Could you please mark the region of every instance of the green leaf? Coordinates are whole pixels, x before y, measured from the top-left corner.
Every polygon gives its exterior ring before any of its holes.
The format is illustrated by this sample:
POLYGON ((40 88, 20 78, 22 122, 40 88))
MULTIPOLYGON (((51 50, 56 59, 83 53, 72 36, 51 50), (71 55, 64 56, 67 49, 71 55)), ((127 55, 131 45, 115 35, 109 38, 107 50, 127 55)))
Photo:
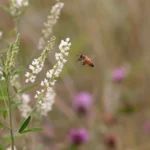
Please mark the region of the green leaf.
POLYGON ((22 133, 31 132, 36 131, 40 131, 44 129, 41 128, 29 128, 21 132, 22 133))
POLYGON ((37 86, 39 84, 34 83, 36 84, 32 84, 19 91, 18 93, 22 93, 21 94, 37 86))
POLYGON ((26 71, 26 69, 22 67, 19 68, 14 71, 13 71, 12 75, 15 75, 20 74, 26 71))
POLYGON ((18 102, 14 104, 12 104, 11 108, 15 108, 22 104, 22 102, 18 102))
POLYGON ((0 129, 3 128, 3 125, 0 120, 0 129))
POLYGON ((20 128, 18 132, 20 133, 24 131, 27 126, 29 125, 31 118, 31 116, 29 116, 24 122, 20 128))
POLYGON ((7 110, 4 110, 3 113, 3 118, 6 119, 7 114, 7 110))

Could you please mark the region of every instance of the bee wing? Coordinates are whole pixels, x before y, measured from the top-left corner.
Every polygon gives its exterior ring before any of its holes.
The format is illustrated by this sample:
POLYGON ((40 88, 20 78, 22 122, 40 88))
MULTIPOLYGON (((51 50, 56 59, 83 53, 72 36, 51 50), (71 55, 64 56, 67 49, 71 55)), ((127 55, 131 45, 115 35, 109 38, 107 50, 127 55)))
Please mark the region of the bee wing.
POLYGON ((93 61, 95 60, 96 56, 97 55, 89 55, 90 60, 93 61))

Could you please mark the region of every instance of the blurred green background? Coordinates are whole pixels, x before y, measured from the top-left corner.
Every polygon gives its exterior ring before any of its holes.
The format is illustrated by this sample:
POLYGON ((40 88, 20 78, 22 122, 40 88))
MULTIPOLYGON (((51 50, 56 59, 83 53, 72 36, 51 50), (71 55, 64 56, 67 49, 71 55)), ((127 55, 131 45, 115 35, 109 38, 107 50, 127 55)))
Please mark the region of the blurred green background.
MULTIPOLYGON (((150 60, 150 40, 150 0, 64 0, 65 6, 62 11, 58 22, 55 26, 53 32, 57 39, 55 49, 49 55, 46 61, 45 67, 38 77, 39 82, 44 78, 47 70, 50 69, 55 62, 54 55, 58 49, 58 45, 61 39, 65 39, 66 37, 70 37, 72 44, 68 61, 56 85, 56 90, 57 96, 53 109, 48 116, 43 119, 41 123, 44 131, 37 133, 30 133, 21 138, 16 138, 16 146, 20 149, 26 146, 28 150, 36 150, 41 146, 45 150, 60 150, 65 149, 69 143, 68 138, 68 130, 71 128, 84 127, 88 130, 90 137, 89 143, 83 144, 79 149, 84 150, 103 150, 107 149, 122 150, 150 150, 149 142, 150 138, 150 123, 148 129, 143 130, 143 126, 150 120, 149 102, 150 94, 149 90, 150 86, 150 70, 149 66, 150 60), (93 104, 92 109, 89 115, 83 118, 79 117, 72 108, 72 103, 74 95, 82 91, 90 92, 93 96, 93 104), (128 72, 127 76, 122 83, 116 83, 112 81, 112 72, 119 67, 127 68, 128 72), (83 66, 76 61, 79 54, 84 54, 91 58, 95 65, 94 68, 83 66), (114 145, 108 140, 104 138, 107 136, 113 136, 114 145)), ((41 35, 41 31, 51 8, 55 4, 55 0, 30 0, 30 4, 20 21, 19 26, 19 31, 21 34, 21 47, 18 59, 18 65, 28 67, 34 58, 39 56, 41 52, 37 48, 38 40, 41 35)), ((8 40, 12 40, 10 32, 14 27, 13 18, 0 9, 0 29, 3 33, 3 39, 8 40)), ((14 126, 20 122, 20 118, 16 111, 14 117, 14 126)), ((35 89, 29 93, 33 99, 31 103, 35 103, 34 99, 35 89)), ((1 39, 0 44, 0 48, 3 49, 7 46, 1 39)), ((0 4, 9 5, 8 0, 0 0, 0 4)), ((0 135, 6 134, 0 130, 0 135)), ((0 138, 0 144, 4 140, 0 138)))

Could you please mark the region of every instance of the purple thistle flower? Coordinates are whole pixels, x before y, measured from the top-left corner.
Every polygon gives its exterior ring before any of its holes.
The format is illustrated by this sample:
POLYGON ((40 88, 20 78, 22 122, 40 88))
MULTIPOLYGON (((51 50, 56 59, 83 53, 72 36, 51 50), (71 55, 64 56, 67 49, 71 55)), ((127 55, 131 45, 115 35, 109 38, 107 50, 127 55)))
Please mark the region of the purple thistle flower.
POLYGON ((116 137, 113 135, 107 135, 104 140, 105 144, 109 147, 113 148, 116 147, 116 137))
POLYGON ((79 113, 83 114, 87 113, 90 109, 92 104, 92 95, 86 92, 82 92, 78 94, 74 97, 74 99, 73 106, 75 110, 79 113))
POLYGON ((88 134, 86 130, 81 128, 82 129, 72 129, 69 133, 69 138, 71 142, 71 144, 78 145, 85 143, 89 140, 89 138, 88 134))
POLYGON ((117 82, 121 82, 126 76, 127 73, 126 72, 125 68, 116 68, 113 73, 112 75, 112 79, 117 82))

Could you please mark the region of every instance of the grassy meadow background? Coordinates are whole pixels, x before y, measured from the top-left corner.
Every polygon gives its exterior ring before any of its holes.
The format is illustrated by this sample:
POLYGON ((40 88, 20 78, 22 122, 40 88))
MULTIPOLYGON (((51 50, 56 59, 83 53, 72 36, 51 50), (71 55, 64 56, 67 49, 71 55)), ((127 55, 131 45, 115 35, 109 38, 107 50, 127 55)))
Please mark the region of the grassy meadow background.
MULTIPOLYGON (((44 69, 38 76, 38 83, 45 77, 46 71, 51 68, 55 62, 55 52, 58 51, 58 45, 61 39, 65 39, 66 37, 70 37, 72 44, 67 63, 56 85, 56 100, 52 110, 47 117, 36 120, 36 124, 44 128, 42 132, 30 133, 15 139, 15 145, 20 150, 24 147, 27 147, 27 150, 49 150, 66 150, 69 144, 68 131, 72 128, 87 128, 90 138, 88 142, 80 146, 79 149, 84 150, 150 150, 150 100, 150 11, 150 0, 64 0, 65 6, 62 11, 58 23, 54 26, 53 35, 57 36, 55 49, 51 52, 46 60, 44 69), (83 117, 77 115, 72 106, 73 99, 76 94, 81 92, 90 92, 93 96, 93 104, 89 114, 83 117), (112 72, 119 67, 127 67, 128 73, 125 79, 119 83, 112 81, 112 72), (94 68, 83 66, 76 61, 79 54, 84 54, 91 58, 95 65, 94 68)), ((30 0, 30 4, 20 21, 18 29, 21 35, 21 46, 17 63, 18 66, 24 66, 27 68, 34 58, 39 56, 41 52, 37 48, 38 40, 41 35, 41 31, 51 8, 55 4, 55 0, 30 0)), ((2 10, 0 10, 0 29, 3 33, 3 37, 0 41, 0 49, 4 50, 7 46, 3 40, 14 40, 14 36, 10 35, 10 31, 14 28, 14 23, 12 17, 2 10)), ((17 109, 13 111, 13 121, 14 127, 16 130, 21 119, 17 109)), ((7 139, 2 137, 7 133, 0 129, 0 143, 7 145, 7 139)), ((32 98, 31 105, 35 104, 34 93, 40 87, 36 87, 28 93, 32 98)), ((0 0, 0 4, 8 5, 8 0, 0 0)), ((3 108, 3 101, 0 101, 0 107, 3 108)), ((24 83, 24 77, 23 75, 20 82, 24 83)))

